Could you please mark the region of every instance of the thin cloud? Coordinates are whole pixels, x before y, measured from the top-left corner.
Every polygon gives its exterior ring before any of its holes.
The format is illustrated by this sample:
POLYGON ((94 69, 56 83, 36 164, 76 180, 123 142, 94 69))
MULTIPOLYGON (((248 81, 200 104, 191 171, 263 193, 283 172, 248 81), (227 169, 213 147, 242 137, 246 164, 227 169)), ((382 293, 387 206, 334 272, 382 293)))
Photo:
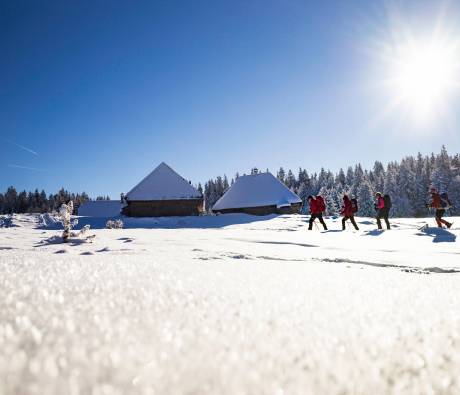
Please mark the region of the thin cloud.
POLYGON ((35 151, 32 149, 14 142, 10 140, 4 140, 7 142, 13 145, 14 145, 19 148, 36 156, 40 155, 35 151))
POLYGON ((8 164, 7 167, 12 168, 22 169, 27 170, 43 172, 47 172, 49 170, 43 169, 32 167, 19 165, 13 164, 8 164))

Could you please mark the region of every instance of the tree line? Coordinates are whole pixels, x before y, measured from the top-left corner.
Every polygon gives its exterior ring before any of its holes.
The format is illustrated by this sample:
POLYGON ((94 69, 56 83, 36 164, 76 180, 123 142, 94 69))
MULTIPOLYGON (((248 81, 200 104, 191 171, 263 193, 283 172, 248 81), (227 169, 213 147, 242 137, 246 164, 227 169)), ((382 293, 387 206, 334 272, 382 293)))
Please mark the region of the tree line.
MULTIPOLYGON (((25 190, 18 192, 12 185, 4 193, 0 193, 0 214, 23 213, 40 213, 51 212, 58 209, 63 203, 67 203, 71 199, 74 203, 74 211, 76 211, 81 204, 92 199, 85 192, 79 193, 71 193, 63 188, 56 193, 47 195, 44 190, 40 191, 38 190, 26 192, 25 190)), ((95 200, 110 200, 110 196, 98 196, 95 200)))
MULTIPOLYGON (((425 205, 429 198, 428 191, 431 185, 447 193, 455 206, 450 211, 450 215, 460 215, 460 154, 449 155, 444 145, 439 154, 408 156, 399 161, 390 162, 385 167, 380 161, 376 161, 371 169, 365 169, 359 164, 349 167, 345 170, 341 169, 336 173, 323 169, 311 174, 305 169, 299 168, 296 174, 291 170, 285 170, 282 166, 276 173, 276 177, 303 200, 302 213, 308 213, 307 196, 321 194, 327 203, 327 215, 339 214, 342 204, 342 197, 345 192, 359 201, 359 216, 371 216, 375 214, 373 202, 375 192, 389 193, 393 201, 392 216, 401 217, 420 217, 429 214, 425 205)), ((55 211, 63 203, 73 199, 75 210, 86 201, 93 200, 85 193, 71 193, 63 188, 56 193, 47 195, 44 191, 17 192, 14 187, 9 187, 6 192, 0 194, 0 214, 19 213, 41 213, 55 211)), ((203 194, 206 211, 209 212, 214 204, 239 177, 238 172, 231 180, 225 175, 208 180, 204 185, 198 184, 197 188, 203 194)), ((110 200, 109 196, 98 196, 95 200, 110 200)), ((256 174, 261 171, 254 167, 249 174, 256 174)))
MULTIPOLYGON (((428 193, 430 186, 436 187, 439 191, 448 193, 450 199, 455 206, 450 211, 450 215, 460 215, 460 155, 449 155, 444 145, 439 154, 408 156, 399 161, 393 161, 384 166, 380 161, 376 161, 371 169, 364 169, 359 163, 346 169, 341 169, 336 173, 323 169, 310 175, 306 169, 299 168, 296 174, 291 170, 285 170, 282 166, 277 172, 276 177, 303 200, 302 213, 308 213, 307 199, 309 195, 322 195, 326 201, 327 209, 326 214, 330 215, 339 214, 342 204, 342 198, 344 193, 357 198, 359 203, 359 216, 375 216, 374 197, 376 192, 388 193, 391 197, 393 204, 391 215, 398 217, 420 217, 428 215, 428 210, 425 206, 429 199, 428 193)), ((215 203, 235 181, 240 175, 236 174, 234 178, 229 181, 226 175, 206 181, 204 188, 205 207, 208 212, 215 203)), ((252 168, 251 175, 259 172, 258 168, 252 168)))

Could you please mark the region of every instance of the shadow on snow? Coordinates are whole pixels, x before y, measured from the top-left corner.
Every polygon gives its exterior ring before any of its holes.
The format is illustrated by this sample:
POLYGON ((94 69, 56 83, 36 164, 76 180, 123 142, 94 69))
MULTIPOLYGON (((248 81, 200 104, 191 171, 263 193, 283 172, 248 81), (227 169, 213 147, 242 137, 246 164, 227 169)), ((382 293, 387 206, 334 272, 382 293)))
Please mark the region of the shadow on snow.
MULTIPOLYGON (((283 215, 274 214, 263 216, 257 216, 245 214, 220 214, 222 215, 210 216, 164 217, 141 217, 137 218, 121 216, 117 217, 77 217, 78 223, 74 229, 78 230, 86 225, 90 225, 92 229, 105 229, 108 220, 121 219, 124 224, 124 229, 195 229, 211 229, 222 228, 233 225, 239 225, 270 220, 276 218, 283 218, 283 215)), ((62 229, 62 225, 57 222, 42 223, 38 228, 50 230, 58 230, 62 229)))
POLYGON ((446 242, 455 242, 456 240, 456 235, 443 228, 431 227, 429 227, 422 230, 418 233, 415 234, 418 236, 428 236, 433 238, 433 242, 435 243, 446 242))

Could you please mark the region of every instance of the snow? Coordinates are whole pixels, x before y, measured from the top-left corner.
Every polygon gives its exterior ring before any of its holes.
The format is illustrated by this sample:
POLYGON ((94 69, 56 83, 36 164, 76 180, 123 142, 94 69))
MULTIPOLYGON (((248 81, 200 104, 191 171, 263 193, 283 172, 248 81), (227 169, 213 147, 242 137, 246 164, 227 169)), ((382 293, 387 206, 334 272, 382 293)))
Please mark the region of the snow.
POLYGON ((274 205, 280 207, 296 203, 302 203, 301 199, 291 191, 275 177, 271 173, 267 172, 254 175, 247 175, 238 177, 235 182, 230 188, 216 203, 213 207, 214 211, 236 208, 258 207, 274 205))
POLYGON ((460 268, 458 241, 460 230, 418 229, 425 223, 434 224, 433 219, 393 219, 392 231, 376 231, 374 219, 357 218, 361 231, 340 231, 340 219, 326 218, 330 231, 307 230, 307 216, 297 215, 257 217, 241 214, 206 217, 130 219, 125 230, 102 229, 102 219, 86 217, 97 235, 93 243, 73 242, 66 244, 54 243, 60 233, 47 216, 14 215, 14 227, 0 229, 0 394, 13 394, 368 394, 372 393, 401 394, 459 394, 460 344, 460 268))
POLYGON ((95 201, 89 201, 82 204, 78 209, 78 213, 80 216, 101 217, 114 217, 120 215, 121 210, 124 205, 118 200, 99 200, 95 201))
POLYGON ((163 162, 148 175, 126 195, 127 200, 133 201, 164 200, 193 199, 201 198, 202 196, 192 185, 178 174, 166 164, 163 162))

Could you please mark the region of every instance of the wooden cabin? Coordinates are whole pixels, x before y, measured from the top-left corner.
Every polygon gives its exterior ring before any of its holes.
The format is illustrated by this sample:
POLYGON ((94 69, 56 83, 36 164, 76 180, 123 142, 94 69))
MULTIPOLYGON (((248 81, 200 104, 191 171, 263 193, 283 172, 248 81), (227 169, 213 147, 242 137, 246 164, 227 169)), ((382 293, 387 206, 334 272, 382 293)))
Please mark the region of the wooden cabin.
POLYGON ((212 211, 216 213, 243 213, 255 215, 282 214, 288 214, 299 213, 302 205, 302 200, 275 177, 271 173, 267 172, 253 175, 247 175, 238 177, 234 184, 228 190, 213 206, 212 211))
POLYGON ((189 216, 202 214, 203 208, 203 195, 187 181, 166 164, 163 162, 130 191, 126 194, 125 199, 126 205, 122 210, 122 214, 131 217, 149 217, 172 216, 189 216))

